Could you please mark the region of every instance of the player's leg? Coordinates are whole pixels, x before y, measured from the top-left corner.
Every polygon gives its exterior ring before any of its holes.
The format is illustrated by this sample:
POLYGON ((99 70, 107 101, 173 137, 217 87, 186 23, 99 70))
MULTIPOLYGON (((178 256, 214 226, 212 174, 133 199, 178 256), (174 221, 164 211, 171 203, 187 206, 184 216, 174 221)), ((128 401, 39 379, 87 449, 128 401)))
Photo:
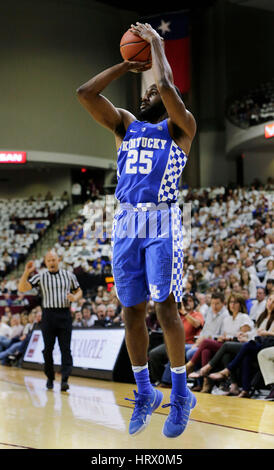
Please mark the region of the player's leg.
POLYGON ((127 348, 131 363, 134 366, 144 366, 147 362, 147 354, 149 342, 149 338, 148 331, 145 320, 146 316, 146 306, 147 302, 145 301, 137 305, 130 307, 123 307, 125 327, 125 339, 127 348))
POLYGON ((173 293, 171 293, 164 302, 155 302, 155 308, 157 317, 163 331, 172 373, 172 388, 173 392, 183 396, 187 396, 187 388, 185 368, 185 335, 183 325, 178 312, 177 305, 175 301, 173 293))
POLYGON ((129 431, 131 435, 136 434, 143 430, 148 424, 150 420, 152 412, 159 406, 163 397, 163 393, 153 388, 150 381, 147 357, 149 338, 148 332, 145 320, 146 314, 146 301, 131 307, 124 307, 125 334, 126 344, 131 363, 134 376, 138 388, 138 392, 134 391, 135 400, 127 399, 134 402, 135 406, 130 422, 129 431))
POLYGON ((182 283, 183 255, 181 233, 180 211, 176 209, 170 211, 170 227, 169 236, 165 237, 158 237, 148 242, 146 248, 146 267, 151 296, 155 303, 157 317, 162 327, 168 354, 171 365, 172 391, 171 389, 171 403, 163 406, 171 406, 171 411, 165 423, 163 430, 164 435, 168 437, 177 437, 183 432, 187 424, 190 412, 196 403, 196 398, 190 391, 187 386, 185 364, 185 337, 183 325, 178 312, 177 304, 181 299, 183 294, 182 283))
POLYGON ((178 437, 186 428, 191 410, 196 404, 196 396, 187 388, 187 381, 185 363, 185 337, 183 325, 180 319, 173 293, 171 293, 164 302, 155 302, 155 306, 157 317, 164 333, 165 342, 167 349, 170 363, 172 387, 170 399, 170 403, 162 407, 171 407, 169 415, 164 424, 163 433, 166 437, 178 437))

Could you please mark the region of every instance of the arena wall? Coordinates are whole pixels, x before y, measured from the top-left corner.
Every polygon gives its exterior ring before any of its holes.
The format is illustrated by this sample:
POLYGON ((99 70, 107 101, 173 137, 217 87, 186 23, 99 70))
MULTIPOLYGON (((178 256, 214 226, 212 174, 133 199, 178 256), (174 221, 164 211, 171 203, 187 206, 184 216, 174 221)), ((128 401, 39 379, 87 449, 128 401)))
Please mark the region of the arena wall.
MULTIPOLYGON (((133 14, 94 2, 68 2, 62 3, 52 0, 37 2, 33 0, 16 0, 12 2, 1 2, 0 13, 1 20, 0 35, 0 59, 1 67, 0 82, 1 96, 0 119, 0 149, 37 151, 100 156, 111 160, 116 159, 113 137, 109 132, 93 122, 77 100, 76 89, 95 74, 121 60, 119 49, 120 37, 134 18, 133 14)), ((115 82, 108 88, 106 94, 118 107, 132 107, 132 88, 136 80, 133 73, 115 82)))

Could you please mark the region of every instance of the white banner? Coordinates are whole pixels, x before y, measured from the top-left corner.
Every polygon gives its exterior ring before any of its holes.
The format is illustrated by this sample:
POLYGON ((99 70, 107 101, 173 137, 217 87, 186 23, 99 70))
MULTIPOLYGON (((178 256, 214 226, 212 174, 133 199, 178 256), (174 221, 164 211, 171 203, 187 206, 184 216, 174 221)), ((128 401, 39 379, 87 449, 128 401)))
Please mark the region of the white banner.
MULTIPOLYGON (((125 329, 106 329, 86 329, 72 330, 71 349, 73 360, 73 366, 88 369, 113 370, 117 358, 124 339, 125 329)), ((44 360, 42 352, 44 348, 43 336, 41 330, 34 330, 24 356, 24 361, 34 363, 44 364, 44 360)), ((54 364, 61 365, 61 354, 57 339, 55 345, 53 353, 54 364)))

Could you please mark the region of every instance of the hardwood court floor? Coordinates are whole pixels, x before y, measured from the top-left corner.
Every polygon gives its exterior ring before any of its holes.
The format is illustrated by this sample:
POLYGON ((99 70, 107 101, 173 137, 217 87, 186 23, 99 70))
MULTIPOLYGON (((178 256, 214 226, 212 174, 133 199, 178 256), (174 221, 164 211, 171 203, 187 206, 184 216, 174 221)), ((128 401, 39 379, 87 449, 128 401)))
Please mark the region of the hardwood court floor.
MULTIPOLYGON (((54 390, 48 391, 45 386, 45 378, 42 372, 0 366, 0 449, 18 449, 22 448, 43 449, 217 449, 274 449, 274 402, 265 402, 261 400, 242 399, 197 393, 198 403, 192 414, 187 429, 178 439, 167 439, 162 434, 162 426, 170 408, 160 408, 153 414, 149 428, 134 437, 129 436, 127 430, 132 405, 124 397, 133 398, 133 385, 76 377, 70 377, 70 389, 68 393, 60 393, 59 376, 56 380, 54 390)), ((169 402, 170 390, 162 388, 164 395, 164 404, 169 402)))

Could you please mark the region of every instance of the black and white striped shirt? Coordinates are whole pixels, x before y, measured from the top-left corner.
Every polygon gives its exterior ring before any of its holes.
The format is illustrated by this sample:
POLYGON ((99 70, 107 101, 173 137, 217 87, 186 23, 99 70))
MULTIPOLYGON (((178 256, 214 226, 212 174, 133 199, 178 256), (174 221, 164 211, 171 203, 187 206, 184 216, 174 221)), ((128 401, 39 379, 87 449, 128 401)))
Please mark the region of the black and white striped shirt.
POLYGON ((69 271, 61 269, 55 273, 48 271, 33 275, 28 281, 33 287, 40 287, 42 296, 42 308, 67 308, 70 306, 70 302, 67 298, 67 295, 72 291, 74 291, 80 287, 77 279, 75 275, 69 271))

